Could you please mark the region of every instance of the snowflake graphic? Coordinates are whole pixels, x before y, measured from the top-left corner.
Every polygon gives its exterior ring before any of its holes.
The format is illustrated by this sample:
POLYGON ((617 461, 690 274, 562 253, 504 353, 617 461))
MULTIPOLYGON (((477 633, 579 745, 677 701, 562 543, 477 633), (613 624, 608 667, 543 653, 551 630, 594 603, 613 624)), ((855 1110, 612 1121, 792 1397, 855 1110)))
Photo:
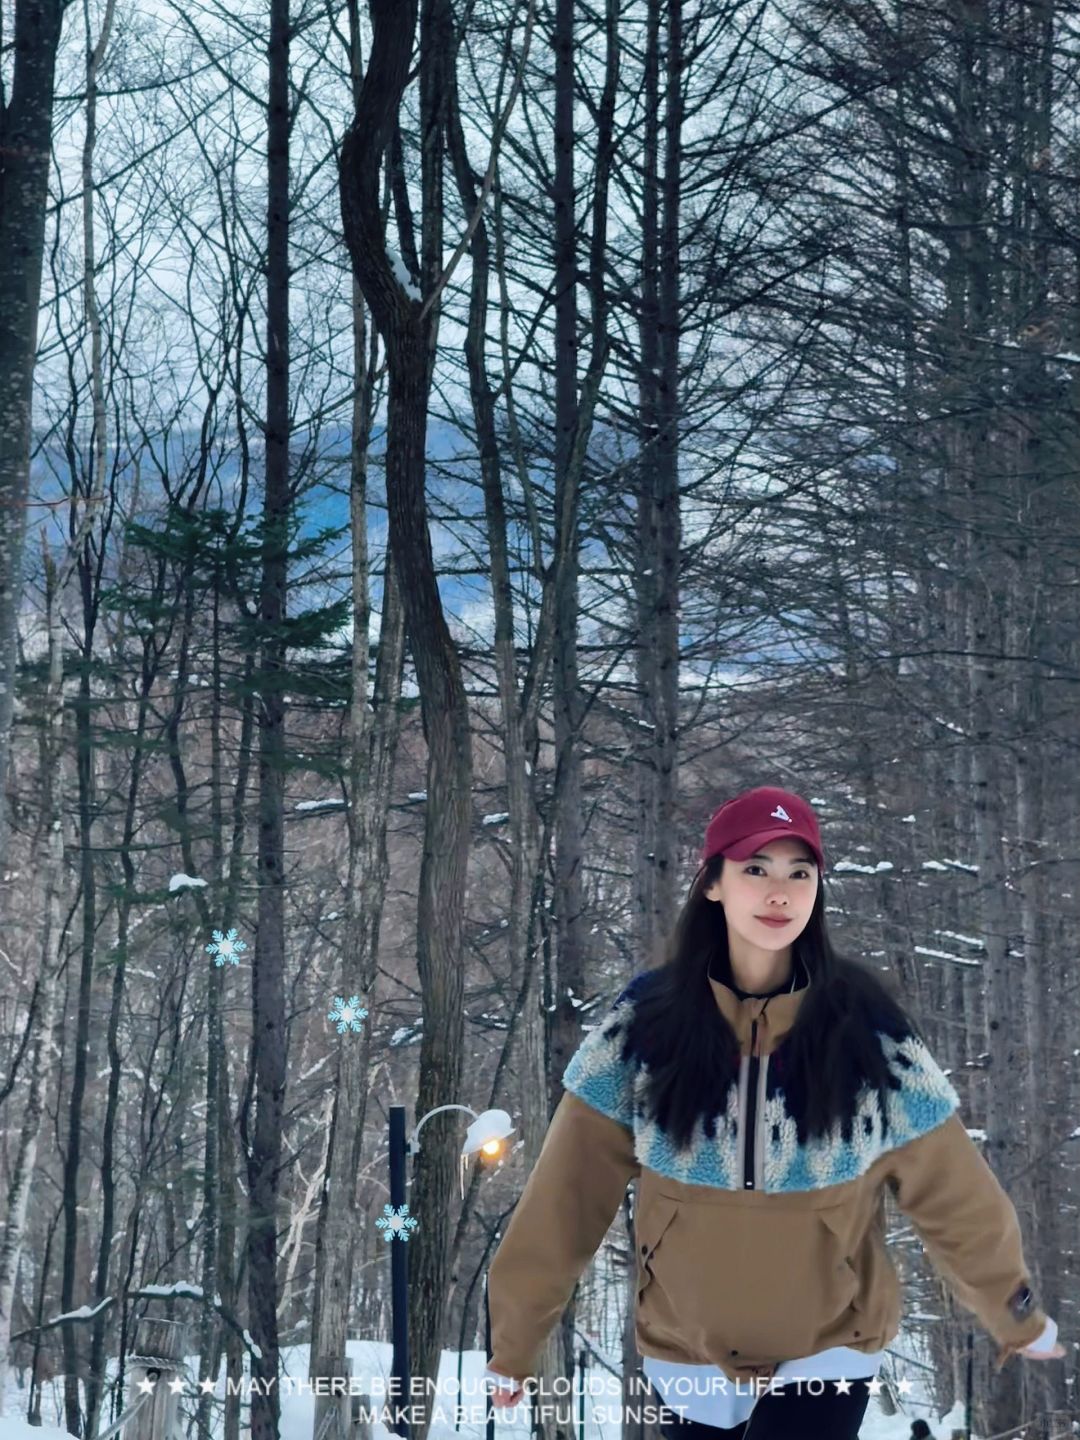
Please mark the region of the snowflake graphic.
POLYGON ((347 1001, 342 997, 334 997, 333 1006, 328 1014, 328 1020, 337 1022, 337 1034, 343 1034, 347 1028, 358 1033, 361 1029, 360 1021, 368 1015, 368 1010, 361 1007, 359 996, 355 993, 347 1001))
POLYGON ((216 929, 212 931, 213 940, 203 948, 213 956, 215 965, 219 967, 228 962, 234 965, 239 965, 238 955, 248 948, 246 943, 239 938, 236 928, 230 928, 225 934, 216 929))
POLYGON ((376 1226, 383 1229, 384 1239, 389 1242, 396 1236, 406 1242, 409 1238, 409 1231, 418 1227, 418 1220, 407 1213, 409 1209, 408 1203, 403 1203, 397 1211, 389 1204, 383 1205, 384 1214, 376 1220, 376 1226))

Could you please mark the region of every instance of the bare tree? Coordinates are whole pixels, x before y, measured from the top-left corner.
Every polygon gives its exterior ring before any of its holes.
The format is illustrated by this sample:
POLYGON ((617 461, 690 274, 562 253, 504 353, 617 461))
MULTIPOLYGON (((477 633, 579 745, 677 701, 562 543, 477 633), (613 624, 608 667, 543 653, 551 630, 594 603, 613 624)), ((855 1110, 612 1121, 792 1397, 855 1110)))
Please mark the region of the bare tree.
MULTIPOLYGON (((454 24, 445 0, 425 0, 420 17, 421 240, 418 288, 399 258, 396 270, 387 253, 385 224, 379 200, 379 167, 394 137, 412 55, 418 0, 373 0, 371 53, 340 159, 343 227, 356 277, 386 347, 388 374, 386 476, 391 551, 401 591, 407 633, 418 679, 428 757, 425 841, 419 879, 417 960, 424 1001, 424 1030, 417 1101, 418 1116, 457 1095, 461 1077, 462 1007, 461 939, 465 872, 470 837, 472 759, 467 706, 458 657, 444 617, 427 526, 424 493, 425 434, 442 278, 443 170, 447 68, 455 63, 454 24)), ((425 1244, 410 1249, 410 1329, 419 1374, 436 1374, 441 1344, 448 1247, 448 1201, 453 1189, 455 1111, 431 1120, 416 1166, 410 1209, 424 1218, 425 1244)), ((415 253, 402 187, 396 190, 403 255, 415 253)))
POLYGON ((17 670, 17 635, 32 441, 31 403, 37 344, 53 115, 55 70, 65 5, 62 0, 18 0, 14 7, 13 66, 10 93, 5 95, 0 84, 0 866, 6 853, 7 815, 6 793, 17 670))
POLYGON ((294 491, 290 470, 289 342, 290 130, 289 66, 290 0, 272 0, 269 18, 267 124, 267 316, 265 460, 262 523, 263 562, 259 612, 262 637, 259 660, 260 703, 256 713, 259 740, 258 917, 252 981, 252 1072, 255 1100, 254 1128, 248 1143, 249 1206, 247 1236, 249 1314, 257 1348, 256 1372, 262 1384, 252 1388, 251 1440, 275 1440, 280 1426, 277 1251, 283 1117, 286 1091, 284 787, 285 783, 286 671, 285 631, 290 521, 294 491))
POLYGON ((5 1394, 15 1285, 37 1155, 40 1127, 53 1072, 53 1027, 58 1006, 58 985, 68 911, 64 903, 68 885, 65 863, 64 789, 66 773, 63 740, 64 674, 61 609, 64 581, 72 566, 72 556, 61 570, 43 545, 43 559, 47 576, 48 670, 42 697, 43 715, 41 750, 42 801, 39 826, 35 838, 35 869, 41 882, 43 928, 39 970, 31 1004, 29 1088, 20 1122, 0 1248, 0 1405, 5 1394))
MULTIPOLYGON (((405 645, 404 611, 397 570, 389 551, 386 556, 382 610, 374 679, 369 703, 370 601, 368 478, 378 355, 377 335, 369 332, 364 298, 354 279, 354 361, 356 381, 353 407, 350 498, 353 626, 351 688, 347 730, 348 786, 348 854, 346 943, 342 969, 342 996, 357 995, 368 1012, 359 1043, 346 1042, 338 1048, 332 1113, 316 1232, 314 1302, 310 1358, 310 1376, 344 1373, 345 1347, 354 1291, 356 1234, 360 1219, 357 1195, 371 1074, 380 927, 389 869, 386 836, 400 724, 400 702, 405 645)), ((319 1434, 328 1407, 341 1414, 335 1397, 318 1398, 314 1416, 314 1433, 319 1434)))

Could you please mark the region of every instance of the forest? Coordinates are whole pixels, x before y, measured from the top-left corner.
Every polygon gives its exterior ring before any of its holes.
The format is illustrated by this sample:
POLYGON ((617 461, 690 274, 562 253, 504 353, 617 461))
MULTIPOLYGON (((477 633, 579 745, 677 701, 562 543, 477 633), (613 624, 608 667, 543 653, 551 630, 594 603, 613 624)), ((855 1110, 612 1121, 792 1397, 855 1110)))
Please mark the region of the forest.
MULTIPOLYGON (((0 5, 0 1428, 10 1419, 100 1440, 131 1402, 128 1361, 153 1317, 181 1323, 192 1377, 174 1433, 232 1440, 342 1434, 325 1398, 300 1423, 283 1415, 280 1376, 339 1372, 370 1341, 385 1368, 392 1332, 391 1252, 406 1252, 412 1372, 434 1378, 442 1355, 484 1358, 486 1267, 542 1145, 570 1056, 611 1000, 640 971, 661 963, 715 807, 747 786, 778 785, 814 805, 829 855, 825 908, 843 953, 887 975, 923 1026, 967 1124, 1015 1205, 1040 1304, 1057 1321, 1066 1356, 993 1368, 994 1346, 889 1209, 889 1245, 904 1284, 906 1312, 876 1436, 906 1440, 909 1422, 985 1440, 1074 1435, 1080 1419, 1080 5, 1055 0, 2 0, 0 5), (404 1106, 409 1130, 440 1105, 505 1110, 514 1128, 500 1154, 460 1163, 467 1116, 433 1115, 408 1163, 408 1232, 387 1234, 390 1107, 404 1106)), ((632 1195, 545 1346, 545 1374, 572 1374, 584 1352, 630 1384, 634 1353, 632 1195)))

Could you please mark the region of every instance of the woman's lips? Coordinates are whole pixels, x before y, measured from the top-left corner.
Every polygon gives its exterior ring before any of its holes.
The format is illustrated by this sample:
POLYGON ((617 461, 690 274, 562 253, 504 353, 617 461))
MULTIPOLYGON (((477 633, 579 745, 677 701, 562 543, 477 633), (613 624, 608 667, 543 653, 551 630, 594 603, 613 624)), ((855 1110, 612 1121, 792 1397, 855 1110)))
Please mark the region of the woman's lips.
POLYGON ((780 927, 790 923, 790 917, 776 918, 756 916, 761 922, 774 927, 780 927))

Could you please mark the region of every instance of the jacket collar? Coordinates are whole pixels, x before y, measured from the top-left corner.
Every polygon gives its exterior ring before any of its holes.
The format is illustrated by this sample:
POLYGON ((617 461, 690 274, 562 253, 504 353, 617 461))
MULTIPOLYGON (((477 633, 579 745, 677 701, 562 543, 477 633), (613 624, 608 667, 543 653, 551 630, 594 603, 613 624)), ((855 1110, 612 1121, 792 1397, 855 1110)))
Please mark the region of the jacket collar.
POLYGON ((741 1049, 749 1054, 753 1022, 757 1021, 757 1054, 769 1054, 794 1024, 801 1004, 808 991, 811 981, 810 974, 800 957, 796 956, 790 988, 770 996, 741 998, 731 986, 716 978, 710 965, 708 979, 718 1007, 735 1032, 741 1049))

